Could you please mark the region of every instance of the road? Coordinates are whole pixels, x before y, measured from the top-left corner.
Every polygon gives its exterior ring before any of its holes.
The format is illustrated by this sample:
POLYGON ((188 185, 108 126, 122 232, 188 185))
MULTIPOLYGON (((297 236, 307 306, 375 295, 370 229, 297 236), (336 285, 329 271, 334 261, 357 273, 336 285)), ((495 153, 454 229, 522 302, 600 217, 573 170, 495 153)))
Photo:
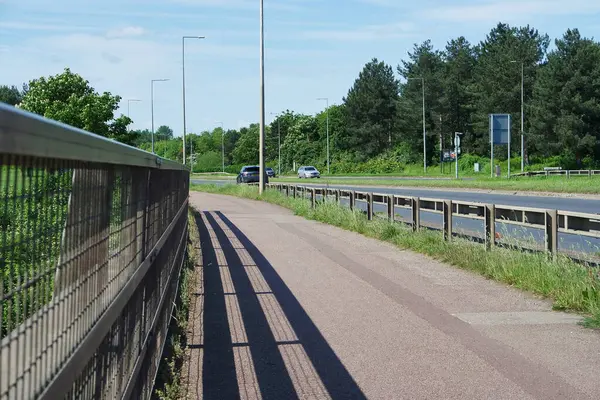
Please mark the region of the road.
POLYGON ((533 296, 433 260, 354 233, 298 217, 283 208, 266 203, 225 196, 191 192, 190 201, 201 212, 196 222, 200 230, 202 259, 196 271, 202 276, 192 307, 188 345, 190 363, 186 380, 190 392, 188 398, 310 399, 594 399, 600 391, 600 380, 596 379, 600 365, 598 333, 578 326, 578 316, 552 311, 550 304, 533 296))
MULTIPOLYGON (((492 204, 562 210, 596 214, 600 212, 600 200, 575 198, 544 196, 512 195, 486 192, 456 191, 437 189, 397 188, 365 186, 331 185, 329 186, 343 189, 428 198, 434 198, 486 203, 492 204)), ((525 247, 539 250, 543 250, 544 233, 543 229, 526 228, 505 224, 498 222, 495 229, 502 235, 501 241, 513 244, 515 240, 525 247)), ((585 254, 600 254, 600 240, 571 234, 560 233, 558 243, 559 250, 585 254)), ((476 237, 482 238, 484 234, 483 222, 459 217, 453 217, 453 231, 463 233, 476 237)), ((442 216, 424 211, 421 214, 421 220, 424 225, 434 228, 440 228, 442 224, 442 216)), ((205 180, 193 179, 191 183, 200 184, 227 184, 232 182, 225 180, 205 180)), ((395 210, 399 218, 410 221, 411 217, 409 210, 395 210)), ((324 187, 324 185, 309 181, 302 181, 298 184, 314 187, 324 187)), ((386 208, 382 205, 375 205, 374 212, 385 212, 386 208)), ((367 209, 364 203, 358 202, 356 207, 367 209)))

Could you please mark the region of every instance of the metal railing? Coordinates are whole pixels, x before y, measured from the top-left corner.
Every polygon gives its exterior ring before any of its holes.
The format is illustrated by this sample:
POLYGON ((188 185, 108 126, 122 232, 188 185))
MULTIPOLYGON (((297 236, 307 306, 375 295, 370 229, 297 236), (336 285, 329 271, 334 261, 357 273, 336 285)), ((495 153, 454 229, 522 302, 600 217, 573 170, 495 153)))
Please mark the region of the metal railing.
POLYGON ((555 169, 551 170, 535 171, 530 171, 519 173, 514 173, 510 175, 513 177, 519 177, 526 176, 524 177, 537 176, 564 176, 568 177, 575 176, 585 176, 589 177, 597 175, 600 175, 600 170, 570 170, 555 169))
POLYGON ((43 399, 150 398, 167 333, 186 247, 189 171, 180 164, 158 158, 152 154, 0 104, 0 316, 0 399, 43 399))
POLYGON ((588 239, 600 246, 600 214, 591 214, 557 210, 552 210, 431 198, 409 197, 401 195, 386 194, 331 188, 272 183, 266 187, 283 192, 287 196, 309 198, 313 208, 319 199, 332 199, 339 204, 347 204, 350 209, 358 209, 357 202, 361 202, 368 219, 372 220, 376 217, 383 217, 392 222, 402 222, 412 226, 414 231, 424 228, 441 230, 445 239, 449 240, 454 236, 461 236, 484 243, 488 248, 498 245, 513 247, 536 251, 547 251, 553 256, 562 253, 577 261, 597 264, 600 260, 600 247, 595 251, 581 251, 559 246, 561 235, 588 239), (516 237, 510 237, 511 233, 517 236, 513 228, 518 228, 541 233, 542 246, 537 246, 531 241, 516 237), (456 229, 453 223, 454 218, 470 221, 474 221, 480 225, 480 231, 475 226, 465 229, 456 229), (437 223, 422 220, 425 215, 436 216, 441 220, 437 223), (505 234, 500 233, 499 228, 504 228, 505 234), (377 212, 376 207, 382 211, 377 212))

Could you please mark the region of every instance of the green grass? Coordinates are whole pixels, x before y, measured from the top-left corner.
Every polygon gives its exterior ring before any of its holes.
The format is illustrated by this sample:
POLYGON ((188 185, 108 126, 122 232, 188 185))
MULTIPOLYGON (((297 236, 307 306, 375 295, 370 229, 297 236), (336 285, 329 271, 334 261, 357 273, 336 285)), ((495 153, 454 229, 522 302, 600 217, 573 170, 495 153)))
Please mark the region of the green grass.
POLYGON ((383 220, 368 221, 363 213, 346 208, 330 202, 321 203, 313 210, 308 200, 289 198, 277 191, 269 190, 259 195, 256 187, 229 185, 222 186, 210 185, 192 185, 191 190, 230 195, 269 202, 293 210, 296 215, 326 223, 394 244, 399 247, 428 255, 438 260, 460 268, 478 273, 486 277, 553 300, 554 309, 581 313, 586 316, 584 325, 593 328, 600 328, 600 278, 595 270, 575 263, 564 257, 558 257, 554 262, 544 254, 534 254, 498 248, 487 251, 484 246, 465 240, 456 239, 450 242, 444 241, 440 233, 428 231, 412 232, 412 229, 400 224, 392 224, 383 220))
POLYGON ((284 182, 302 184, 309 182, 314 183, 336 185, 384 186, 405 187, 452 188, 483 189, 517 191, 533 191, 542 192, 565 193, 600 194, 600 177, 526 177, 513 178, 509 179, 503 178, 480 178, 469 180, 432 180, 422 179, 404 180, 380 179, 376 180, 362 179, 339 179, 331 176, 310 180, 301 180, 297 178, 279 178, 271 179, 272 182, 284 182))
POLYGON ((173 317, 170 324, 167 340, 159 368, 158 375, 154 390, 154 397, 163 400, 175 400, 185 398, 185 388, 181 378, 181 374, 184 358, 185 348, 187 344, 187 325, 189 317, 190 304, 195 286, 195 278, 194 269, 196 261, 199 257, 197 246, 200 240, 194 216, 194 210, 190 210, 188 214, 188 225, 189 239, 187 243, 187 256, 181 271, 178 294, 173 317))

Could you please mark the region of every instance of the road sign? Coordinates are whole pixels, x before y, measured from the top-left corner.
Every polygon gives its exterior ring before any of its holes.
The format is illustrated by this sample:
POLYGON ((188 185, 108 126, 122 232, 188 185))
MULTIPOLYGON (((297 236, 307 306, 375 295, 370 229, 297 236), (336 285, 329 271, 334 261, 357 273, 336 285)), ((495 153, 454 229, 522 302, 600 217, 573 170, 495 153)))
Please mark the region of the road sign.
POLYGON ((489 118, 490 132, 491 164, 492 176, 493 178, 494 152, 494 145, 507 145, 508 163, 507 175, 510 179, 510 150, 511 128, 511 118, 510 114, 490 114, 489 118))

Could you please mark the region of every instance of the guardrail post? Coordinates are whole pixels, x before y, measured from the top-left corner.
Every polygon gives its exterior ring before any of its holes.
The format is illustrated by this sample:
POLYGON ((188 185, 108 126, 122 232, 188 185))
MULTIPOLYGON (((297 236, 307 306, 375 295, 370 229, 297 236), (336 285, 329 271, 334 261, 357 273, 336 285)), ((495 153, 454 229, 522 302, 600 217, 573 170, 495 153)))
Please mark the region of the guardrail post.
POLYGON ((420 198, 418 197, 413 197, 411 203, 412 218, 413 226, 413 231, 418 231, 420 228, 420 198))
POLYGON ((368 193, 367 196, 367 216, 368 220, 373 220, 373 193, 368 193))
POLYGON ((340 202, 340 191, 341 190, 337 189, 335 191, 335 201, 338 205, 340 202))
POLYGON ((566 177, 569 178, 570 178, 570 170, 567 170, 566 173, 566 177))
POLYGON ((547 210, 546 213, 545 235, 546 247, 547 250, 551 255, 553 259, 556 258, 557 253, 558 235, 558 215, 557 210, 547 210))
POLYGON ((297 191, 297 187, 295 184, 292 188, 293 196, 293 198, 296 198, 297 194, 296 195, 297 191))
POLYGON ((355 204, 355 191, 353 190, 349 192, 349 202, 350 210, 354 210, 355 204))
POLYGON ((491 249, 495 244, 496 233, 495 232, 495 205, 491 204, 492 205, 485 205, 484 230, 485 228, 485 241, 486 249, 491 249))
POLYGON ((285 188, 285 193, 286 197, 289 197, 290 186, 288 185, 286 185, 285 188))
POLYGON ((387 203, 388 209, 388 221, 393 223, 395 219, 395 209, 394 205, 395 199, 394 195, 388 195, 387 203))
POLYGON ((317 189, 313 188, 311 190, 311 207, 314 208, 316 207, 316 190, 317 189))
POLYGON ((588 177, 591 177, 592 176, 592 172, 593 171, 589 170, 587 172, 588 177))
POLYGON ((452 200, 445 200, 443 204, 443 235, 445 241, 451 241, 452 237, 452 200))

